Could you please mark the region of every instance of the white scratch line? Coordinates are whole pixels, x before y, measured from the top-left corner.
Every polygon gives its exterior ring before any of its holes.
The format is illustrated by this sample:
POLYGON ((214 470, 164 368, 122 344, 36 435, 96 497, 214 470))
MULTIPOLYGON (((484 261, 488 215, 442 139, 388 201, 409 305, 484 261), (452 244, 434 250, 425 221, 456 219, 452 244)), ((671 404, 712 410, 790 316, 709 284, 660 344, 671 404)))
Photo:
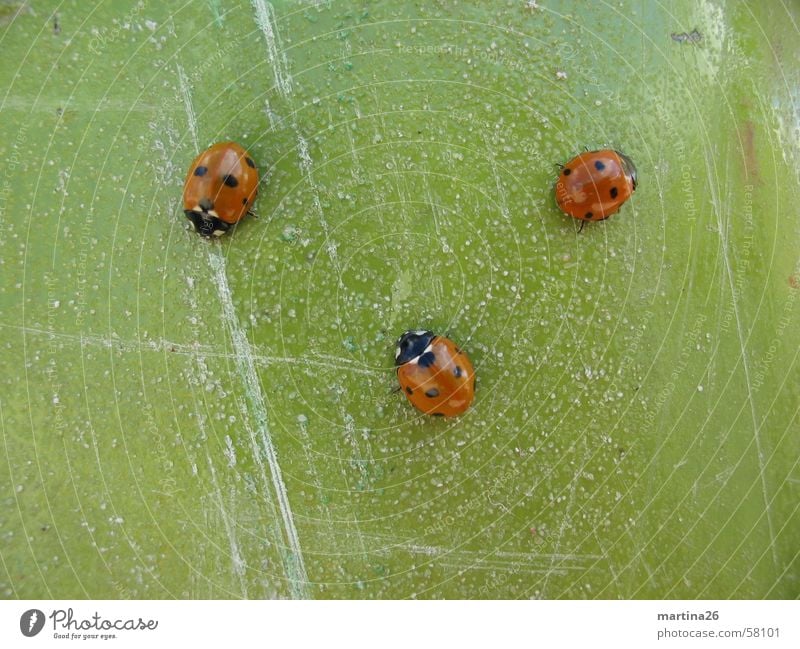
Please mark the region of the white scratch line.
POLYGON ((497 166, 496 160, 493 153, 496 148, 491 146, 486 136, 484 134, 484 143, 488 158, 492 169, 492 173, 497 190, 498 203, 503 217, 506 221, 511 221, 510 214, 507 204, 506 192, 503 187, 501 178, 497 166))
POLYGON ((318 522, 322 524, 329 543, 331 548, 336 548, 336 543, 335 532, 332 531, 338 529, 331 515, 331 509, 327 504, 324 496, 325 490, 323 483, 316 468, 315 457, 309 452, 313 445, 308 430, 307 420, 299 421, 300 435, 302 439, 302 446, 305 457, 305 465, 312 477, 312 483, 319 495, 317 508, 327 520, 317 519, 318 522))
MULTIPOLYGON (((263 0, 251 0, 255 15, 256 24, 263 34, 267 45, 267 56, 272 66, 279 94, 285 99, 289 99, 292 91, 292 80, 285 54, 282 49, 274 9, 270 3, 263 0)), ((311 171, 313 162, 309 152, 308 142, 304 139, 295 121, 292 125, 298 141, 298 151, 300 158, 300 167, 312 190, 312 200, 320 221, 326 241, 326 248, 339 277, 341 276, 339 269, 336 244, 329 238, 330 230, 324 214, 317 186, 313 183, 311 171)))
POLYGON ((298 140, 298 153, 300 157, 300 168, 308 183, 312 190, 312 200, 325 236, 326 244, 326 249, 337 272, 337 276, 341 283, 341 273, 339 268, 336 243, 330 238, 330 229, 326 219, 319 195, 319 191, 313 180, 311 171, 313 165, 313 161, 310 155, 308 147, 308 143, 299 131, 298 127, 295 123, 293 127, 296 133, 298 140))
MULTIPOLYGON (((92 346, 107 349, 114 349, 124 353, 142 353, 146 352, 161 353, 168 351, 176 355, 197 357, 204 361, 207 357, 237 360, 237 354, 226 350, 219 350, 214 346, 197 343, 181 343, 162 338, 156 338, 144 340, 127 340, 113 336, 83 335, 68 334, 44 329, 0 324, 0 329, 10 329, 22 331, 26 334, 45 336, 49 339, 73 343, 82 347, 92 346)), ((302 367, 317 367, 337 372, 347 372, 377 377, 386 376, 384 371, 361 366, 356 362, 326 354, 311 354, 307 357, 273 356, 260 353, 251 344, 249 353, 258 366, 283 365, 294 365, 302 367)), ((196 302, 190 298, 190 307, 196 312, 198 308, 196 302)))
POLYGON ((180 92, 182 96, 184 105, 186 111, 190 132, 196 153, 199 151, 197 128, 197 122, 192 103, 191 93, 186 75, 181 65, 176 62, 180 92))
POLYGON ((473 570, 480 570, 504 572, 508 572, 514 574, 520 573, 562 576, 566 575, 568 570, 580 571, 584 570, 584 566, 574 566, 554 568, 550 567, 545 567, 537 568, 526 566, 521 566, 516 564, 488 563, 482 559, 477 562, 467 566, 458 563, 442 562, 436 564, 441 567, 453 569, 460 571, 473 570))
POLYGON ((222 493, 218 483, 215 469, 210 455, 207 450, 206 455, 214 489, 211 495, 215 498, 223 524, 229 543, 234 572, 238 576, 244 597, 248 599, 248 593, 245 578, 245 563, 241 556, 238 543, 232 522, 223 502, 222 493))
MULTIPOLYGON (((429 556, 456 559, 460 562, 469 560, 478 561, 489 561, 509 563, 532 563, 536 561, 547 562, 578 562, 603 559, 603 555, 593 554, 547 553, 535 551, 529 553, 523 552, 497 551, 479 551, 447 548, 438 546, 426 546, 408 542, 374 551, 376 552, 387 552, 391 550, 402 550, 418 554, 423 554, 429 556)), ((392 541, 392 537, 386 537, 386 541, 392 541)))
POLYGON ((213 273, 223 311, 223 318, 229 330, 236 355, 236 366, 243 381, 246 395, 251 407, 256 426, 255 433, 249 428, 256 461, 263 470, 262 456, 259 452, 259 443, 268 464, 291 555, 291 561, 285 562, 293 597, 309 599, 308 580, 299 539, 277 456, 270 434, 266 406, 255 367, 255 362, 245 334, 237 319, 227 278, 225 259, 218 246, 209 247, 208 261, 213 273))
POLYGON ((348 413, 344 413, 345 435, 353 450, 353 460, 357 466, 361 476, 361 480, 365 489, 369 481, 369 475, 366 466, 366 461, 362 456, 356 436, 356 431, 355 422, 352 416, 348 413))
MULTIPOLYGON (((447 253, 449 248, 445 238, 442 237, 439 221, 439 216, 438 201, 434 201, 427 178, 427 174, 425 172, 422 177, 425 190, 425 195, 428 203, 431 209, 436 235, 439 242, 445 249, 447 253)), ((427 168, 424 170, 427 172, 427 168)))
POLYGON ((230 469, 236 466, 237 462, 236 454, 231 437, 226 434, 225 439, 226 448, 223 452, 227 460, 227 464, 230 469))
POLYGON ((266 41, 268 58, 272 66, 278 92, 285 98, 291 94, 292 88, 292 78, 288 70, 288 64, 285 54, 282 49, 276 23, 274 9, 270 3, 263 0, 252 0, 252 5, 256 15, 255 19, 257 25, 262 32, 266 41))
POLYGON ((309 152, 307 140, 303 136, 298 133, 298 151, 300 158, 300 163, 301 169, 306 177, 310 177, 311 173, 311 169, 313 162, 309 152))
MULTIPOLYGON (((245 578, 246 568, 245 563, 242 558, 234 526, 224 504, 214 465, 207 449, 206 456, 211 475, 213 486, 212 496, 216 501, 229 544, 233 570, 239 580, 242 594, 245 599, 249 597, 245 578)), ((197 380, 204 383, 208 372, 205 356, 197 354, 194 358, 199 374, 197 380)), ((197 424, 204 438, 208 438, 208 433, 205 424, 205 414, 197 410, 197 403, 195 403, 195 416, 197 424)), ((192 312, 199 313, 198 305, 192 290, 193 282, 187 277, 187 283, 190 289, 187 295, 192 312)))

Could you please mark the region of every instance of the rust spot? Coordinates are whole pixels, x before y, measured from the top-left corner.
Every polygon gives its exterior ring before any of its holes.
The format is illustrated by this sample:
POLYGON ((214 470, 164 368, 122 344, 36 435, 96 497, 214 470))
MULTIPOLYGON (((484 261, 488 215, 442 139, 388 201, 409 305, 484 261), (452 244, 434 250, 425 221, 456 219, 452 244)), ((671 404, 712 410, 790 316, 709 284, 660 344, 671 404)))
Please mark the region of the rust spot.
POLYGON ((800 289, 800 275, 796 274, 793 274, 788 277, 788 283, 791 288, 796 289, 800 289))

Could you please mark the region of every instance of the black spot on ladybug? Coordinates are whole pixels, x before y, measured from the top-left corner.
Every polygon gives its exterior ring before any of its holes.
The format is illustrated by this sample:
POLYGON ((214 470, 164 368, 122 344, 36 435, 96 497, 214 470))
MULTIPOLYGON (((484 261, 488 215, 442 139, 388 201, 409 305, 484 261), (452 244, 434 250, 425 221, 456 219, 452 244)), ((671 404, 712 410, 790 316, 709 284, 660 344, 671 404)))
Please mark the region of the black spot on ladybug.
POLYGON ((214 206, 213 202, 209 198, 205 197, 199 200, 199 207, 206 212, 212 210, 214 206))
POLYGON ((461 367, 457 366, 453 369, 453 373, 456 378, 460 378, 463 372, 461 367))
POLYGON ((236 187, 238 185, 238 181, 234 176, 227 174, 222 179, 225 185, 232 188, 236 187))
POLYGON ((242 199, 242 204, 245 205, 248 203, 248 199, 246 197, 242 199))
POLYGON ((586 219, 590 219, 593 217, 593 213, 591 211, 586 213, 584 218, 586 219))
POLYGON ((418 366, 425 368, 429 367, 433 365, 435 361, 435 354, 429 351, 423 354, 419 357, 418 366))
POLYGON ((200 177, 204 176, 207 172, 207 167, 203 166, 198 166, 194 171, 194 175, 200 177))
POLYGON ((430 388, 425 392, 425 396, 429 398, 434 398, 438 396, 439 396, 439 390, 436 388, 430 388))
POLYGON ((413 394, 413 390, 409 387, 406 387, 405 389, 407 393, 407 394, 411 395, 413 394))
POLYGON ((605 164, 601 161, 597 160, 594 164, 596 170, 601 171, 605 169, 605 164))
POLYGON ((563 173, 563 175, 568 176, 571 174, 571 169, 567 168, 564 168, 563 173))
POLYGON ((245 157, 245 161, 248 166, 252 168, 255 168, 255 165, 253 160, 249 157, 245 157))
POLYGON ((436 417, 444 417, 444 413, 436 412, 430 414, 433 416, 436 417))
POLYGON ((618 190, 616 187, 612 187, 610 191, 610 195, 612 199, 615 199, 618 195, 618 190))

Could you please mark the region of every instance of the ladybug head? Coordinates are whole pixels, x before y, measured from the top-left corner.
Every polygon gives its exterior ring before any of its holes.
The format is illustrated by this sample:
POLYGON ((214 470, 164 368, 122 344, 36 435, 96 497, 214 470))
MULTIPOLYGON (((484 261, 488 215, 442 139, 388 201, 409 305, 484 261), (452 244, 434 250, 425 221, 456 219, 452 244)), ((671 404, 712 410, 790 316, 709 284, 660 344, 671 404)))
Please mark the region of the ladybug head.
POLYGON ((220 236, 228 230, 230 225, 219 218, 213 210, 205 210, 202 205, 190 210, 186 209, 184 213, 189 220, 196 232, 205 237, 220 236))
POLYGON ((431 343, 435 337, 433 332, 425 330, 410 330, 402 334, 396 343, 395 362, 396 367, 402 365, 423 354, 425 350, 431 343))
POLYGON ((632 182, 632 187, 634 191, 637 186, 637 171, 635 166, 631 158, 624 154, 616 150, 616 152, 622 163, 623 169, 626 175, 630 177, 632 182))

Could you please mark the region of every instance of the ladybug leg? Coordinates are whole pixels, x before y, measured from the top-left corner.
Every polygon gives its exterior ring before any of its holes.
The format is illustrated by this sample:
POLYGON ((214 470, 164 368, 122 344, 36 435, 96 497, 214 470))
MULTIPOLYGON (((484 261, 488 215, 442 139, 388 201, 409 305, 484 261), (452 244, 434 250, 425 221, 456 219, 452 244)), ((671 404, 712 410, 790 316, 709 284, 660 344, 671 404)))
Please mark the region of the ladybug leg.
POLYGON ((579 235, 581 233, 586 224, 586 221, 582 219, 581 224, 579 231, 579 235))

